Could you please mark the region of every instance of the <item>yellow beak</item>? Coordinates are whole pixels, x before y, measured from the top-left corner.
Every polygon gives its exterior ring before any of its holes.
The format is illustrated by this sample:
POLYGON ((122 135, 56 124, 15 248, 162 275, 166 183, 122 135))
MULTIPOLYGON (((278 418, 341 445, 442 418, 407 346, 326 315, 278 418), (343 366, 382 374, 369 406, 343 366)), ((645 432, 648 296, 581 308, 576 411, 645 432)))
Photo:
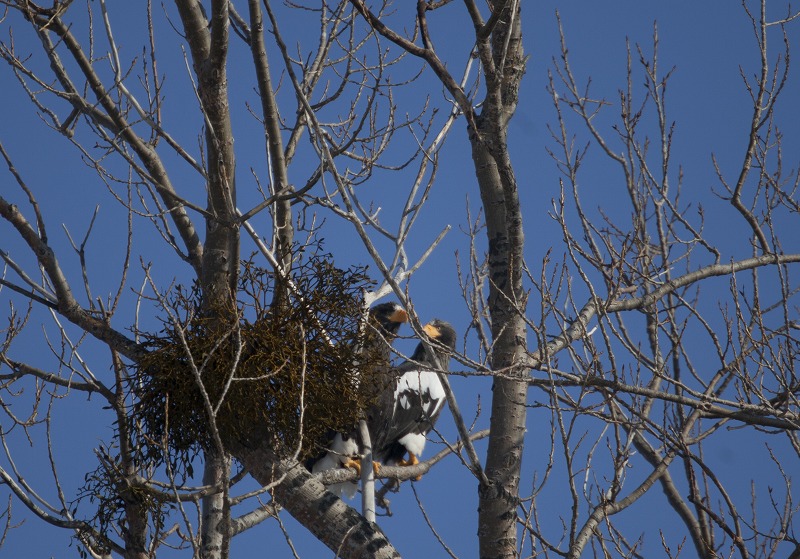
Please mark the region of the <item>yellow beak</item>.
POLYGON ((429 336, 434 339, 438 339, 441 334, 440 330, 436 327, 429 323, 423 327, 423 331, 429 336))

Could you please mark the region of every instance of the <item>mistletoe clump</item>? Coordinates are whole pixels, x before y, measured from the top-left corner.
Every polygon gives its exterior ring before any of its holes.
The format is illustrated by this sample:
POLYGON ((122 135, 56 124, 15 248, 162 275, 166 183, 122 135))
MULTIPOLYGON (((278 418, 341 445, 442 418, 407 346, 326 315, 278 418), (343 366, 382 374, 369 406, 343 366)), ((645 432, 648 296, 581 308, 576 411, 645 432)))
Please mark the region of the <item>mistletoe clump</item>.
POLYGON ((285 278, 277 282, 270 272, 245 263, 239 293, 248 298, 235 308, 200 314, 201 302, 197 293, 176 295, 171 302, 172 317, 180 312, 184 319, 168 321, 160 333, 145 338, 152 350, 139 364, 137 414, 150 459, 188 465, 196 451, 217 445, 250 444, 254 437, 268 440, 278 458, 299 452, 300 460, 318 451, 318 444, 329 431, 348 431, 377 396, 370 376, 381 368, 375 364, 382 357, 363 353, 365 330, 360 327, 362 314, 362 292, 370 283, 362 268, 345 270, 334 267, 327 258, 315 256, 293 271, 291 288, 276 294, 276 284, 289 285, 285 278))

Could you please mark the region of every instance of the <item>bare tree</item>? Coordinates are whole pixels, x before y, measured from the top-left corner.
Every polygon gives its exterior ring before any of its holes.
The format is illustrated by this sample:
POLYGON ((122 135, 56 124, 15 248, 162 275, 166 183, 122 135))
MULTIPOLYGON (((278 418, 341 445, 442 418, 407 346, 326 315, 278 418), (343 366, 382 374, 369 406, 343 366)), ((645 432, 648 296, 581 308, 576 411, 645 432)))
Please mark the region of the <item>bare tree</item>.
POLYGON ((752 113, 740 165, 732 172, 711 159, 718 178, 714 211, 747 232, 744 246, 728 246, 705 233, 704 211, 689 212, 682 171, 672 160, 675 124, 666 104, 670 76, 659 59, 657 29, 649 46, 628 45, 627 80, 613 102, 590 91, 590 76, 577 76, 567 47, 568 21, 547 84, 554 110, 548 152, 561 175, 559 192, 549 208, 523 208, 509 133, 526 67, 521 0, 501 0, 490 4, 419 1, 413 5, 357 0, 307 5, 248 2, 177 0, 161 17, 153 7, 58 1, 48 8, 25 0, 6 0, 0 55, 42 120, 86 166, 91 185, 59 179, 72 198, 89 197, 90 218, 79 236, 72 217, 49 204, 47 184, 32 184, 4 130, 0 152, 7 166, 0 208, 5 227, 0 253, 5 265, 0 287, 9 307, 2 345, 3 481, 14 496, 2 516, 13 535, 12 507, 73 534, 83 554, 149 558, 173 548, 204 558, 229 558, 234 537, 264 522, 276 524, 296 557, 295 539, 281 520, 284 509, 340 557, 397 557, 404 549, 375 523, 325 489, 326 484, 358 479, 354 469, 311 475, 303 461, 320 450, 324 432, 355 426, 369 401, 370 358, 364 354, 365 308, 390 293, 409 310, 413 330, 424 339, 409 283, 449 231, 443 222, 417 252, 409 245, 436 182, 440 153, 449 134, 467 134, 483 215, 468 218, 466 256, 458 271, 470 325, 456 359, 469 382, 492 379, 491 411, 472 424, 464 417, 446 376, 441 374, 457 435, 437 454, 416 466, 380 468, 376 504, 387 508, 386 494, 447 460, 468 470, 477 489, 478 554, 483 558, 538 556, 796 557, 800 548, 793 526, 796 508, 791 475, 798 458, 797 303, 795 228, 799 174, 785 163, 777 106, 788 80, 792 12, 770 20, 765 2, 743 6, 756 40, 759 68, 741 70, 752 113), (68 488, 56 433, 64 405, 113 425, 78 491, 68 488), (714 441, 741 430, 774 465, 775 486, 742 489, 722 476, 714 441), (526 260, 523 214, 554 225, 562 241, 540 262, 526 260), (593 203, 583 186, 590 152, 617 175, 603 203, 593 203), (626 522, 659 492, 671 527, 626 522), (42 448, 51 471, 31 477, 18 462, 22 443, 42 448), (463 52, 441 50, 456 12, 471 24, 463 52), (346 230, 365 262, 352 266, 352 246, 329 246, 323 240, 346 230), (549 440, 527 440, 532 415, 549 418, 549 440), (386 180, 406 186, 383 199, 368 189, 386 180), (110 255, 92 248, 98 238, 120 239, 110 255), (46 352, 26 352, 31 335, 46 352), (94 207, 99 199, 112 198, 114 210, 94 207), (533 472, 522 464, 536 446, 533 472), (485 454, 474 443, 487 437, 485 454))

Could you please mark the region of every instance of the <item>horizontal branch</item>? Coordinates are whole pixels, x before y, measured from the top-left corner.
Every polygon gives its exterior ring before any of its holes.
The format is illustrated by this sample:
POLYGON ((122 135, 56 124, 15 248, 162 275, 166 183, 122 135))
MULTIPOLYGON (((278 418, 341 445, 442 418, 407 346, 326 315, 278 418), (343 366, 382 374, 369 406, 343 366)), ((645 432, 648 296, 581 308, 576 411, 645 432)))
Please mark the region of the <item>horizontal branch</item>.
MULTIPOLYGON (((429 459, 412 466, 389 466, 381 465, 375 479, 390 479, 401 481, 416 479, 429 472, 434 465, 449 455, 460 451, 464 444, 460 441, 454 445, 444 449, 429 459)), ((359 476, 355 469, 342 468, 333 470, 328 470, 315 475, 325 486, 349 481, 359 481, 359 476)), ((491 432, 487 429, 472 434, 469 438, 472 442, 488 437, 491 432)))
MULTIPOLYGON (((703 417, 738 420, 747 424, 793 431, 800 430, 800 412, 791 412, 784 410, 778 410, 766 404, 757 405, 735 402, 701 394, 691 397, 683 395, 620 382, 591 375, 575 375, 559 371, 553 373, 566 377, 566 380, 556 380, 544 378, 529 378, 528 385, 550 389, 557 387, 596 387, 612 391, 680 404, 700 411, 703 417)), ((686 387, 682 387, 684 392, 690 392, 686 387)))
POLYGON ((666 282, 644 296, 610 302, 604 307, 604 313, 608 314, 622 311, 646 308, 665 296, 691 284, 707 278, 731 275, 735 273, 765 266, 787 264, 800 262, 800 254, 769 254, 732 262, 727 264, 714 264, 688 273, 666 282))
POLYGON ((101 384, 93 381, 85 382, 78 382, 69 378, 62 377, 54 373, 48 372, 26 364, 8 359, 4 356, 0 356, 0 360, 12 369, 14 373, 0 375, 0 381, 11 381, 19 379, 26 376, 33 376, 47 383, 73 390, 77 390, 89 393, 97 392, 102 394, 107 400, 111 401, 114 399, 114 395, 108 388, 101 384))
POLYGON ((643 309, 652 305, 664 297, 673 293, 680 289, 708 278, 731 275, 739 272, 772 265, 782 265, 800 262, 800 254, 770 254, 736 261, 726 264, 716 264, 707 266, 670 280, 642 296, 622 299, 616 297, 606 300, 590 299, 579 312, 578 315, 562 333, 537 351, 530 354, 527 366, 533 369, 541 368, 552 356, 586 335, 588 331, 588 324, 599 312, 604 315, 626 311, 643 309))

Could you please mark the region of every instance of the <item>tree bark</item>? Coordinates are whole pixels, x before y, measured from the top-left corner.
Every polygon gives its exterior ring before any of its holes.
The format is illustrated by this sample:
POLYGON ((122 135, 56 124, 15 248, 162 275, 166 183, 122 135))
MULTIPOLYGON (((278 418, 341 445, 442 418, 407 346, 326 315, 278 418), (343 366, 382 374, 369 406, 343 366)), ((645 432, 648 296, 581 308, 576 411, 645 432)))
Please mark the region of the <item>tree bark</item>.
POLYGON ((271 78, 269 61, 264 40, 264 21, 259 0, 248 0, 251 27, 250 42, 262 108, 267 159, 271 178, 271 193, 284 195, 273 203, 273 239, 276 258, 283 270, 278 272, 276 294, 273 306, 279 306, 286 290, 281 279, 282 274, 288 274, 291 268, 293 258, 292 253, 294 234, 292 219, 291 201, 288 195, 291 191, 288 176, 288 167, 281 134, 281 122, 280 113, 271 78))
MULTIPOLYGON (((208 21, 199 3, 193 0, 177 0, 177 4, 191 52, 206 129, 208 171, 206 233, 200 283, 202 290, 202 313, 213 321, 211 331, 224 331, 225 327, 236 321, 236 298, 239 261, 239 232, 237 219, 235 185, 235 162, 228 96, 227 65, 229 18, 227 0, 214 0, 211 4, 211 17, 208 21)), ((230 517, 227 494, 230 460, 222 448, 206 450, 203 483, 219 487, 220 491, 203 498, 202 509, 203 524, 201 547, 204 558, 226 559, 229 555, 230 531, 229 527, 230 517)))
POLYGON ((326 490, 324 485, 296 461, 282 460, 277 462, 270 452, 262 446, 256 449, 236 450, 237 456, 258 482, 265 486, 280 481, 273 489, 274 499, 316 537, 339 556, 348 559, 389 559, 401 557, 375 522, 370 522, 336 496, 326 490))
POLYGON ((492 410, 489 441, 485 469, 488 485, 479 485, 479 549, 481 558, 516 557, 516 514, 526 417, 527 381, 520 370, 515 370, 526 356, 525 323, 523 319, 524 299, 521 283, 523 238, 521 213, 515 191, 503 187, 496 163, 486 142, 490 136, 481 139, 480 131, 473 140, 473 155, 486 219, 489 250, 489 271, 490 281, 489 306, 492 324, 493 347, 491 365, 493 370, 507 371, 512 375, 495 378, 493 385, 492 410), (518 372, 521 378, 510 378, 518 372))
POLYGON ((510 0, 495 5, 491 18, 483 23, 474 7, 471 15, 476 23, 479 55, 483 61, 487 92, 482 112, 473 119, 476 129, 470 131, 472 154, 485 215, 488 246, 489 284, 488 306, 491 320, 492 338, 491 368, 505 374, 494 379, 489 439, 485 471, 488 482, 479 485, 478 533, 480 558, 505 558, 517 556, 517 515, 520 475, 526 421, 527 375, 523 365, 527 351, 526 326, 524 316, 526 303, 522 283, 524 239, 522 217, 516 180, 507 145, 508 124, 516 109, 519 88, 525 65, 521 39, 520 1, 510 0))
POLYGON ((204 485, 220 487, 221 491, 202 498, 201 509, 203 528, 201 535, 201 555, 203 559, 214 558, 229 558, 230 536, 230 509, 227 490, 230 466, 230 458, 225 454, 210 450, 206 450, 204 458, 204 474, 203 481, 204 485))

